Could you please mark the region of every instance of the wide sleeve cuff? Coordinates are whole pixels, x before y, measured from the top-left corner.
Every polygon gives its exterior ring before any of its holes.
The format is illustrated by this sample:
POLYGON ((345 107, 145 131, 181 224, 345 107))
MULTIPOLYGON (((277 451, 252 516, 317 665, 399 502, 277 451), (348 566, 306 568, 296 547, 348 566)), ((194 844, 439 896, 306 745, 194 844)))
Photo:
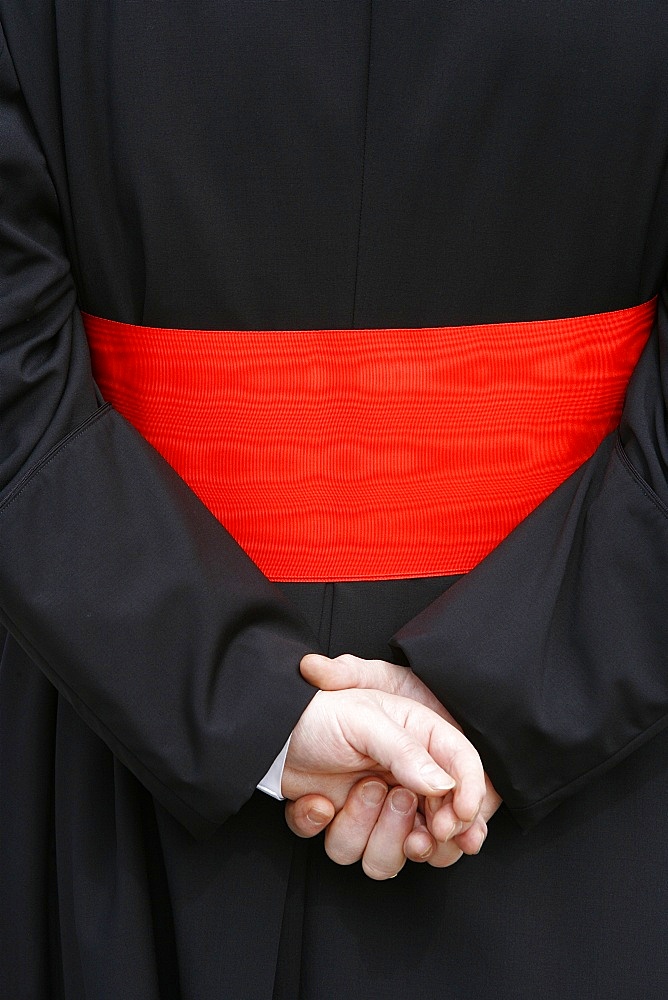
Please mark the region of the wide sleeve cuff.
POLYGON ((399 632, 394 640, 415 670, 456 717, 478 750, 497 790, 522 826, 531 826, 565 799, 641 745, 668 723, 668 616, 666 612, 666 568, 668 564, 668 511, 652 489, 635 474, 616 438, 610 438, 587 465, 577 472, 480 565, 399 632))
POLYGON ((128 768, 194 833, 214 829, 249 798, 315 692, 299 675, 300 658, 318 645, 277 589, 269 583, 177 475, 121 417, 106 405, 66 438, 17 484, 0 506, 0 608, 4 622, 63 695, 128 768))

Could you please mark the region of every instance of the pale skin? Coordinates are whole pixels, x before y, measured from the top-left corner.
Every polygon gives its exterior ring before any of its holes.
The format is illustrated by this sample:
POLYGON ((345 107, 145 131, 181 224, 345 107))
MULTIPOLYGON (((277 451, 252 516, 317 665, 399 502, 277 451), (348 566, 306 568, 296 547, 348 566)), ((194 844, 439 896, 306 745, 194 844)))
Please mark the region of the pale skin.
POLYGON ((325 830, 325 848, 332 861, 346 865, 360 861, 368 877, 381 880, 394 877, 408 861, 426 862, 435 867, 447 867, 466 854, 478 854, 487 834, 487 823, 502 802, 482 768, 477 755, 468 741, 458 744, 453 739, 453 731, 461 734, 456 722, 430 691, 410 670, 379 660, 368 661, 347 654, 333 659, 317 654, 310 654, 302 660, 301 670, 304 677, 323 691, 372 690, 421 705, 448 724, 447 737, 441 736, 453 754, 447 764, 439 749, 439 762, 448 768, 457 784, 454 790, 441 790, 436 794, 424 792, 413 782, 400 779, 395 767, 375 768, 361 780, 348 784, 345 801, 341 799, 347 782, 339 781, 332 796, 328 787, 314 778, 311 788, 296 797, 288 779, 283 792, 293 800, 286 805, 286 818, 289 826, 299 837, 311 837, 325 830))
POLYGON ((443 803, 438 814, 445 813, 444 822, 470 825, 477 818, 485 793, 484 773, 477 752, 458 729, 429 707, 402 695, 367 687, 318 691, 303 713, 293 732, 286 760, 282 786, 284 795, 293 800, 315 793, 326 796, 337 811, 343 807, 351 788, 360 778, 374 776, 389 784, 401 784, 417 795, 429 797, 443 803))

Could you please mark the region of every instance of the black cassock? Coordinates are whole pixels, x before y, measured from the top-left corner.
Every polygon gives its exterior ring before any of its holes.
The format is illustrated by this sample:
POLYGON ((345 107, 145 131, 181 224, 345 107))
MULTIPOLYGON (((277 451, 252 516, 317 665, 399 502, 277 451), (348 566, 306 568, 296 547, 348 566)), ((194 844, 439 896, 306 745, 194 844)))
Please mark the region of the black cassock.
POLYGON ((0 681, 2 926, 0 994, 10 1000, 289 998, 664 998, 668 995, 667 926, 668 501, 666 420, 668 201, 668 7, 660 0, 508 0, 501 2, 414 0, 199 0, 2 0, 0 141, 1 409, 0 607, 4 625, 0 681), (443 579, 285 586, 288 601, 256 569, 160 457, 102 400, 92 380, 79 309, 129 323, 204 329, 313 329, 442 326, 584 315, 636 305, 659 293, 658 321, 629 388, 620 430, 472 573, 454 583, 443 579), (390 636, 403 626, 398 642, 411 664, 464 724, 505 800, 481 855, 442 872, 416 865, 384 885, 327 861, 320 841, 306 846, 286 830, 280 805, 253 791, 313 693, 296 670, 301 654, 312 648, 388 657, 390 636))

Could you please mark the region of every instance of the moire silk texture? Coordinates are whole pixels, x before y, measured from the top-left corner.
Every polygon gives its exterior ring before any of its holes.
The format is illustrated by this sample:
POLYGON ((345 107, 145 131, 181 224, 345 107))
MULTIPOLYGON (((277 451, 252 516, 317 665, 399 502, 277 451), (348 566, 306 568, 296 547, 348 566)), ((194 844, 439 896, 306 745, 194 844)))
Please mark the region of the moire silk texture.
POLYGON ((618 423, 627 383, 652 327, 655 300, 629 309, 568 319, 437 328, 291 331, 214 331, 151 328, 84 316, 97 381, 103 394, 163 455, 270 579, 281 581, 361 580, 455 574, 469 571, 595 450, 601 441, 618 423))

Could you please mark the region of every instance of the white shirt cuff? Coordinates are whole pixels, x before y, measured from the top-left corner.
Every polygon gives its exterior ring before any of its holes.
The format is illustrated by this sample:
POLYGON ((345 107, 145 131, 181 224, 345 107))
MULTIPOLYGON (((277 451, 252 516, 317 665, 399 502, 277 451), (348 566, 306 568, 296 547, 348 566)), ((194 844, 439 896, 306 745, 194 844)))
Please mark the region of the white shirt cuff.
POLYGON ((274 761, 265 775, 257 785, 257 789, 280 801, 285 799, 281 792, 282 778, 287 755, 292 733, 281 751, 274 761))

